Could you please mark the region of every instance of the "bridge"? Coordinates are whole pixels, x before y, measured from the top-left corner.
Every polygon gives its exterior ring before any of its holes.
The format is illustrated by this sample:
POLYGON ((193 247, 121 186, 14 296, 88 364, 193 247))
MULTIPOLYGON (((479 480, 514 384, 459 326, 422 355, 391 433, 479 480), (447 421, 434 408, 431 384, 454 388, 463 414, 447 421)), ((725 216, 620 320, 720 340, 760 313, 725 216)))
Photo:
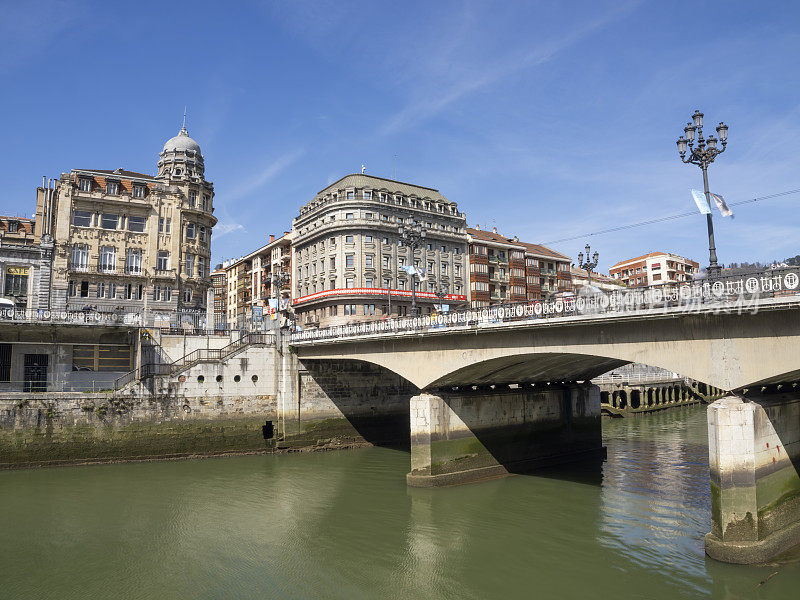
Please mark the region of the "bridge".
POLYGON ((302 365, 346 360, 376 365, 403 378, 419 391, 410 398, 411 470, 407 477, 410 486, 448 485, 570 461, 602 457, 599 389, 588 380, 631 361, 669 370, 731 393, 708 411, 714 528, 705 542, 709 555, 736 562, 757 562, 800 542, 800 480, 797 467, 800 449, 800 269, 791 269, 741 276, 603 293, 415 317, 360 323, 292 333, 291 346, 302 365))

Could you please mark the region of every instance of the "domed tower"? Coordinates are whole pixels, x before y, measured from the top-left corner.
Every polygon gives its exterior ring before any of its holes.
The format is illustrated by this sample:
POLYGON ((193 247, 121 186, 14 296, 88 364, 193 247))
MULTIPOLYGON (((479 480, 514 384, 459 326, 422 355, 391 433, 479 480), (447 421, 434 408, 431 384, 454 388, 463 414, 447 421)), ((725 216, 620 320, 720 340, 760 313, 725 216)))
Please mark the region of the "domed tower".
MULTIPOLYGON (((214 192, 213 183, 205 179, 204 160, 199 144, 190 137, 186 128, 184 115, 183 125, 177 135, 167 141, 159 155, 157 179, 165 185, 157 186, 158 200, 152 204, 158 215, 157 257, 162 261, 156 271, 162 280, 153 284, 162 288, 169 285, 170 295, 177 291, 177 311, 190 322, 196 323, 207 308, 207 292, 210 286, 211 244, 212 229, 218 221, 213 215, 213 204, 214 192)), ((159 293, 154 291, 153 298, 159 293)))
POLYGON ((163 149, 159 155, 157 178, 174 179, 196 181, 204 179, 204 161, 199 144, 193 139, 189 135, 184 123, 177 135, 169 139, 164 145, 163 149))

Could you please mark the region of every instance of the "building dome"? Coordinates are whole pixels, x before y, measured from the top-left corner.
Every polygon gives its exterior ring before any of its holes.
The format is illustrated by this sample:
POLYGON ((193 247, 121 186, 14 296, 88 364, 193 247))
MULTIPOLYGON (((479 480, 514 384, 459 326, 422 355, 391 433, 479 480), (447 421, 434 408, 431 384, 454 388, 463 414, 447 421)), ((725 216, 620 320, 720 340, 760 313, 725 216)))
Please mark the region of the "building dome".
POLYGON ((189 133, 183 126, 177 136, 172 137, 164 144, 163 151, 168 152, 172 152, 176 151, 180 152, 191 151, 202 153, 199 144, 187 134, 189 133))
POLYGON ((204 179, 204 161, 199 144, 190 137, 184 124, 177 135, 169 139, 164 145, 159 155, 158 168, 158 177, 169 179, 200 180, 204 179))

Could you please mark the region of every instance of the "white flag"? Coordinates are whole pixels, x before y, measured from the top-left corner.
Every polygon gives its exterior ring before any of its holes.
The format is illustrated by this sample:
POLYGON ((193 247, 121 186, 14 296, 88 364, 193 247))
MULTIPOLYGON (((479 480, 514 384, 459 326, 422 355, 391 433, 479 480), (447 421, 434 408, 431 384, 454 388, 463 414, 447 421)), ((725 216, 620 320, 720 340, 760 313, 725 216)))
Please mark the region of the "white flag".
POLYGON ((416 275, 419 280, 422 281, 426 280, 426 273, 425 269, 421 269, 416 267, 412 265, 408 265, 399 267, 406 272, 410 276, 416 275))
POLYGON ((724 199, 721 195, 711 193, 710 195, 720 212, 723 217, 733 216, 733 212, 727 204, 724 199))
POLYGON ((711 212, 710 207, 706 198, 704 192, 698 190, 692 189, 691 192, 695 202, 701 214, 710 214, 711 212))

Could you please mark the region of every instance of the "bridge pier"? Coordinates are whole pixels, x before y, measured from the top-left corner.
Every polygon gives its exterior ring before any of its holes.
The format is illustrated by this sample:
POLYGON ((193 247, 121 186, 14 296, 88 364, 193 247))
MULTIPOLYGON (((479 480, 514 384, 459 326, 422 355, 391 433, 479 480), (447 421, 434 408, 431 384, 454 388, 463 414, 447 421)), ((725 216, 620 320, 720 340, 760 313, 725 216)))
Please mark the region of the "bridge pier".
POLYGON ((543 385, 526 385, 469 386, 455 390, 424 392, 411 398, 411 471, 407 476, 408 485, 416 487, 432 487, 464 483, 506 475, 566 462, 590 458, 604 458, 606 449, 602 446, 599 388, 591 384, 543 385))
POLYGON ((798 473, 800 462, 800 394, 777 393, 769 395, 745 396, 727 396, 711 404, 708 409, 709 458, 711 485, 712 531, 704 538, 708 556, 722 561, 744 564, 762 563, 800 543, 800 480, 798 473))

